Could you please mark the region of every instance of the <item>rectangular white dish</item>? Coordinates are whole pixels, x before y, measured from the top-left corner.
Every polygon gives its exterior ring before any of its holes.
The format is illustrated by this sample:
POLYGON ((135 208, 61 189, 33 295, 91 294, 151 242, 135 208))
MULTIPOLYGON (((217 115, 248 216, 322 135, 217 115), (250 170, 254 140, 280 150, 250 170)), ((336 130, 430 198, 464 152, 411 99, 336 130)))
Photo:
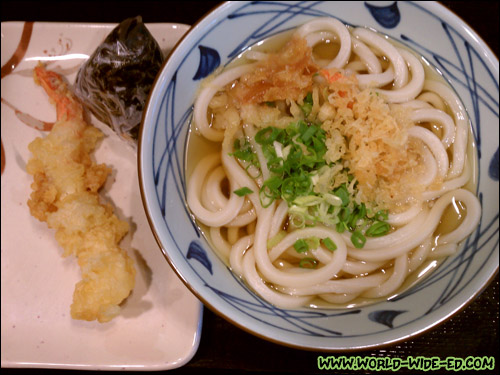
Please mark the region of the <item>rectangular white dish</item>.
MULTIPOLYGON (((34 139, 47 133, 28 126, 29 122, 24 116, 28 115, 42 121, 55 121, 55 109, 41 87, 35 85, 31 71, 40 59, 47 64, 47 68, 62 72, 71 85, 74 81, 79 67, 116 25, 108 24, 35 23, 28 38, 29 24, 22 22, 8 22, 1 25, 2 99, 1 122, 2 126, 1 225, 1 367, 57 368, 99 370, 165 370, 180 367, 191 359, 198 347, 201 333, 202 305, 183 284, 165 260, 150 229, 141 201, 137 171, 136 152, 122 141, 108 128, 92 117, 92 123, 103 130, 107 135, 94 154, 97 163, 105 163, 114 170, 100 194, 114 203, 116 215, 130 223, 131 230, 121 245, 135 261, 137 270, 136 287, 124 304, 120 315, 109 323, 85 322, 71 319, 69 312, 74 286, 81 276, 75 257, 61 258, 62 250, 56 242, 53 231, 30 215, 27 203, 31 189, 32 177, 26 173, 25 167, 30 155, 27 146, 34 139)), ((188 25, 163 23, 146 25, 166 54, 188 29, 188 25)))

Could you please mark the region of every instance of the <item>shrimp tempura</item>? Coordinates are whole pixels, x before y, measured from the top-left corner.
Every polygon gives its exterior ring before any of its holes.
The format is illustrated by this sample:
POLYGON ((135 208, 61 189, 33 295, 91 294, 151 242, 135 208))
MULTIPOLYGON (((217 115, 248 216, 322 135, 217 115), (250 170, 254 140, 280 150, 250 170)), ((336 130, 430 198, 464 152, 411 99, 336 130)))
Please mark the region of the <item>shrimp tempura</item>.
POLYGON ((57 112, 57 120, 49 134, 43 138, 37 138, 28 146, 33 155, 27 165, 27 172, 35 177, 32 186, 33 191, 28 203, 32 215, 56 230, 56 239, 64 250, 63 256, 75 255, 81 268, 82 280, 76 284, 71 307, 71 316, 75 319, 107 322, 119 314, 120 309, 119 304, 128 297, 135 284, 135 270, 132 259, 118 245, 129 229, 128 223, 117 218, 111 206, 101 204, 98 192, 111 170, 106 165, 94 163, 90 156, 102 134, 98 129, 86 123, 83 116, 83 108, 59 75, 39 65, 34 70, 34 81, 42 86, 56 106, 57 112))

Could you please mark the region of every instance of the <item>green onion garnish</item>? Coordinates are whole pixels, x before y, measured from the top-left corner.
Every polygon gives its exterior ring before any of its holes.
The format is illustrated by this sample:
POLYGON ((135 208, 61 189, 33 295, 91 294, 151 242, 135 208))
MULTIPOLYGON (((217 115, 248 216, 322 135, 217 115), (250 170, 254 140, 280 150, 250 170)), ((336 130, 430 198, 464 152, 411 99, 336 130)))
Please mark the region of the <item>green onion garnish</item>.
MULTIPOLYGON (((375 213, 371 207, 357 201, 355 177, 349 173, 347 166, 337 170, 338 164, 327 163, 325 156, 327 151, 326 142, 326 134, 321 125, 305 120, 290 123, 285 129, 271 126, 259 130, 255 136, 255 142, 261 150, 271 176, 261 184, 259 197, 263 207, 269 207, 275 200, 282 199, 289 205, 290 225, 296 228, 302 228, 322 224, 335 229, 340 233, 347 231, 352 232, 351 240, 356 248, 363 248, 367 237, 376 237, 386 235, 391 228, 387 221, 389 212, 382 210, 375 213), (334 188, 330 187, 337 173, 342 173, 348 182, 334 188)), ((241 137, 234 142, 234 156, 247 163, 246 167, 255 166, 260 170, 260 163, 254 148, 247 139, 241 137)), ((327 238, 320 242, 304 239, 298 241, 293 245, 298 252, 304 252, 318 247, 320 243, 327 249, 334 252, 336 245, 331 239, 327 238)), ((311 92, 304 99, 304 104, 312 107, 313 101, 311 92)), ((242 196, 252 193, 250 189, 238 189, 235 193, 242 196)))
POLYGON ((303 253, 308 251, 309 249, 309 247, 307 243, 304 239, 300 239, 296 241, 293 246, 298 253, 303 253))
POLYGON ((353 215, 350 218, 349 223, 349 227, 352 229, 356 228, 357 224, 358 226, 358 221, 362 219, 366 216, 366 208, 364 204, 360 204, 362 205, 357 205, 353 215))
POLYGON ((313 269, 317 267, 318 263, 316 259, 307 257, 302 259, 301 259, 299 263, 299 267, 302 268, 313 269))
POLYGON ((255 140, 258 144, 265 145, 271 144, 276 140, 278 136, 282 131, 283 130, 273 127, 267 127, 257 132, 255 136, 255 140))
POLYGON ((377 212, 374 217, 375 220, 385 221, 388 220, 388 211, 386 210, 381 210, 377 212))
POLYGON ((328 250, 332 251, 332 252, 336 250, 337 248, 336 244, 328 237, 327 237, 323 239, 322 238, 321 242, 328 250))
POLYGON ((354 246, 359 249, 363 247, 366 242, 366 238, 359 230, 355 230, 352 234, 351 237, 351 241, 354 246))
POLYGON ((318 128, 312 125, 307 128, 307 129, 301 136, 302 141, 306 144, 310 141, 315 134, 318 128))
POLYGON ((303 106, 302 104, 301 108, 303 112, 306 117, 311 113, 313 104, 313 99, 312 94, 310 91, 304 99, 303 106))
POLYGON ((242 197, 249 194, 253 193, 253 192, 250 188, 246 187, 242 187, 242 188, 235 190, 234 193, 239 196, 242 197))
POLYGON ((365 235, 369 237, 379 237, 385 235, 390 231, 391 227, 387 222, 377 221, 374 223, 366 230, 365 235))
POLYGON ((313 250, 318 248, 320 245, 320 239, 317 237, 316 237, 312 236, 314 237, 309 237, 305 239, 309 249, 313 250))
POLYGON ((342 200, 342 206, 344 206, 344 207, 348 205, 350 201, 349 196, 349 194, 345 185, 341 185, 336 189, 334 190, 334 194, 342 200))

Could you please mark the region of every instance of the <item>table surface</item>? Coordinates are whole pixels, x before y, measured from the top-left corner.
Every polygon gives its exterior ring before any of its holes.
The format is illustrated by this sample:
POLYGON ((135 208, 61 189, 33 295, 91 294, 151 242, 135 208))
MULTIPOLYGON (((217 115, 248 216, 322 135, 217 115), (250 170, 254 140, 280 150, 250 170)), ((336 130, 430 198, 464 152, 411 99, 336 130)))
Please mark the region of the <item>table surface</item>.
MULTIPOLYGON (((240 373, 281 374, 326 373, 317 369, 317 357, 323 353, 303 351, 289 348, 265 341, 241 330, 227 322, 209 310, 204 309, 203 327, 199 349, 191 361, 181 368, 169 371, 169 374, 193 374, 212 369, 219 374, 240 373)), ((437 356, 441 357, 494 356, 498 363, 499 281, 498 274, 484 292, 464 310, 438 327, 414 339, 381 349, 357 353, 345 354, 376 357, 437 356)), ((126 18, 141 14, 145 22, 167 22, 193 24, 208 11, 219 3, 215 1, 164 1, 102 1, 96 2, 74 1, 60 2, 42 1, 1 1, 1 21, 109 22, 118 23, 126 18), (158 12, 159 6, 164 11, 158 12)), ((498 2, 480 1, 447 1, 441 2, 468 23, 483 39, 498 57, 498 2)), ((6 374, 17 374, 21 372, 30 374, 77 373, 75 371, 1 369, 6 374)), ((397 373, 411 373, 407 370, 402 369, 397 373)), ((362 373, 352 371, 343 373, 362 373)))

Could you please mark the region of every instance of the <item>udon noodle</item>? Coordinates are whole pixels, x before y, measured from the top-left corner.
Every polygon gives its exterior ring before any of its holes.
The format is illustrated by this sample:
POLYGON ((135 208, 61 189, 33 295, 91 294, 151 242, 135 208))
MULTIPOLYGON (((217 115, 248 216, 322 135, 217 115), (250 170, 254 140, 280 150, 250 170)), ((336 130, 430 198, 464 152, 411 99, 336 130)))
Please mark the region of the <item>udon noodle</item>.
POLYGON ((479 222, 481 210, 479 199, 464 186, 472 179, 472 159, 467 157, 469 124, 464 108, 455 93, 412 52, 375 32, 364 28, 349 28, 333 18, 319 18, 296 29, 281 49, 273 52, 252 49, 245 54, 246 62, 229 66, 203 82, 194 105, 194 125, 197 133, 216 146, 198 161, 188 181, 187 198, 189 207, 198 222, 205 226, 210 241, 231 268, 260 296, 274 305, 285 308, 306 306, 320 299, 331 304, 344 304, 357 298, 369 299, 388 298, 401 288, 406 279, 427 261, 454 254, 460 242, 472 232, 479 222), (450 205, 459 208, 461 219, 449 230, 439 230, 443 216, 450 205))

